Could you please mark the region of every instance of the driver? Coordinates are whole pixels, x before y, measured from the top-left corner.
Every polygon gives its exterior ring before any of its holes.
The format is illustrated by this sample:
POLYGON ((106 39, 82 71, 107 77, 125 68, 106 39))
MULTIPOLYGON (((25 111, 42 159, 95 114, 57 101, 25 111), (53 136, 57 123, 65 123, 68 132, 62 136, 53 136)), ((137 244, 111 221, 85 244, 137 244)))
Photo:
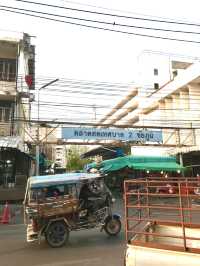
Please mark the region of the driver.
POLYGON ((82 187, 81 186, 80 194, 79 196, 81 209, 87 209, 88 211, 92 211, 95 200, 96 202, 95 198, 99 197, 99 196, 103 191, 103 186, 99 179, 94 181, 90 182, 88 182, 84 183, 82 187), (90 199, 93 198, 92 200, 90 199))
POLYGON ((87 209, 88 207, 88 199, 91 193, 89 187, 89 183, 87 182, 83 184, 80 190, 79 198, 80 200, 82 210, 83 209, 87 209))

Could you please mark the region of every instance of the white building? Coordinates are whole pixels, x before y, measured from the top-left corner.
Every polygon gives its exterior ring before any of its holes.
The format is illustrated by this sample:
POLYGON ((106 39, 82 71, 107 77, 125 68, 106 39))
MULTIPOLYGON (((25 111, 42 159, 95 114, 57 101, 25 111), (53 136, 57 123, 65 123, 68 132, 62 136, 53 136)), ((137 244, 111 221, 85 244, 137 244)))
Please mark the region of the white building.
POLYGON ((55 145, 54 148, 54 162, 61 167, 65 168, 66 166, 67 161, 66 160, 66 146, 64 145, 55 145))
MULTIPOLYGON (((163 128, 163 142, 162 146, 174 145, 175 147, 170 150, 170 154, 182 154, 183 164, 187 165, 191 164, 200 165, 199 155, 200 147, 200 61, 194 63, 188 62, 172 61, 170 70, 168 70, 166 82, 155 80, 159 85, 156 89, 155 86, 149 86, 153 88, 149 93, 145 93, 145 88, 139 86, 132 89, 131 93, 119 102, 101 121, 101 123, 107 123, 107 121, 112 121, 113 125, 118 124, 133 125, 144 127, 153 126, 163 128)), ((156 74, 160 73, 159 68, 155 68, 155 64, 151 61, 148 63, 152 63, 151 74, 155 74, 154 70, 157 69, 156 74)), ((156 82, 152 78, 152 85, 156 82)), ((149 77, 147 73, 147 78, 149 77)))

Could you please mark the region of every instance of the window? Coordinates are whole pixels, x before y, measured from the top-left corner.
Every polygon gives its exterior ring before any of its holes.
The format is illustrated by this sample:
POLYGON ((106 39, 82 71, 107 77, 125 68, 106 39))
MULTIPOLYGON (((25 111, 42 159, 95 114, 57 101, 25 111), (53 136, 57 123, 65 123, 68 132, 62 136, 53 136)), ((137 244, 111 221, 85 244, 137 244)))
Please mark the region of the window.
POLYGON ((77 192, 76 185, 74 184, 71 184, 67 185, 57 185, 49 186, 42 188, 31 188, 29 192, 29 202, 36 202, 34 201, 44 202, 46 199, 47 198, 62 197, 67 196, 72 196, 73 198, 77 198, 77 192))
POLYGON ((158 76, 158 69, 155 68, 154 71, 154 75, 157 76, 158 76))
POLYGON ((6 121, 6 122, 10 120, 10 109, 9 108, 5 108, 4 111, 4 121, 6 121))
POLYGON ((4 59, 0 58, 0 80, 3 81, 14 81, 16 78, 16 59, 4 59))
POLYGON ((11 114, 11 109, 10 108, 0 107, 0 122, 8 122, 10 120, 11 114))
POLYGON ((154 83, 154 89, 157 90, 159 89, 159 84, 158 83, 154 83))
POLYGON ((178 71, 176 70, 174 70, 173 73, 173 78, 174 78, 178 75, 178 71))

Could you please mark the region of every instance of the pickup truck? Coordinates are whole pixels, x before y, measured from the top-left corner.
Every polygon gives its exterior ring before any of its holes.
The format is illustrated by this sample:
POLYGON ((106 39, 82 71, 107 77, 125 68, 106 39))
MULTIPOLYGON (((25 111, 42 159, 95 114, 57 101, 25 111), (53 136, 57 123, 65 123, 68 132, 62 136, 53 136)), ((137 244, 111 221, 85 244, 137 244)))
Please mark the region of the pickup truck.
POLYGON ((195 190, 199 185, 194 179, 190 180, 182 180, 175 181, 179 188, 176 194, 164 194, 156 193, 158 186, 164 186, 166 182, 162 180, 156 183, 156 191, 154 187, 155 183, 147 180, 125 181, 124 189, 125 193, 124 197, 125 201, 125 221, 127 245, 124 261, 124 266, 200 266, 200 205, 193 205, 194 199, 200 196, 188 191, 182 192, 181 186, 189 187, 193 186, 195 190), (131 189, 136 185, 139 189, 136 191, 131 189))
MULTIPOLYGON (((181 236, 182 232, 182 227, 177 225, 178 226, 166 225, 156 225, 148 224, 146 227, 146 231, 161 235, 172 235, 168 238, 160 236, 154 235, 155 236, 149 235, 143 236, 137 235, 130 240, 126 250, 125 261, 126 266, 200 266, 200 254, 196 253, 198 248, 200 250, 200 240, 188 240, 186 252, 180 247, 183 240, 180 238, 174 238, 173 235, 176 237, 181 236)), ((200 228, 186 228, 186 233, 189 238, 196 237, 198 236, 200 239, 200 228)))

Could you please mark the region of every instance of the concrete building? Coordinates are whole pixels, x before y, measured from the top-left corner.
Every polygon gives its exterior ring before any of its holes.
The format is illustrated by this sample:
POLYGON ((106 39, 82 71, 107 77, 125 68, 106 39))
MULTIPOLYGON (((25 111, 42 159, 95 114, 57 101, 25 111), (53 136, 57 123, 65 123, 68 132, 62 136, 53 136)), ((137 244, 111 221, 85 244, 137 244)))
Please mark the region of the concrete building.
POLYGON ((149 95, 153 92, 157 90, 164 85, 170 80, 172 79, 172 70, 170 64, 169 57, 164 54, 158 56, 156 52, 146 50, 142 52, 140 56, 138 58, 138 83, 142 90, 145 96, 149 95))
POLYGON ((143 87, 137 87, 133 88, 132 92, 119 102, 101 121, 101 124, 111 120, 113 124, 120 124, 145 127, 152 126, 163 128, 163 147, 169 145, 174 145, 175 147, 170 149, 169 153, 175 155, 181 155, 181 159, 184 165, 188 165, 195 164, 194 170, 194 174, 200 174, 200 159, 198 159, 200 155, 200 63, 195 61, 195 63, 179 61, 172 61, 170 71, 173 74, 168 76, 171 78, 162 85, 156 88, 152 87, 151 93, 145 94, 143 87), (119 108, 124 108, 120 110, 116 111, 119 108))
POLYGON ((54 148, 54 162, 60 167, 66 168, 66 162, 67 164, 66 157, 66 146, 64 145, 55 145, 54 148))
POLYGON ((31 157, 27 154, 28 150, 25 140, 26 135, 30 128, 30 126, 28 122, 30 113, 30 94, 31 89, 34 89, 34 77, 35 47, 31 45, 30 38, 27 34, 23 34, 23 36, 15 39, 7 38, 1 38, 0 41, 0 172, 1 170, 0 179, 0 186, 3 190, 0 191, 0 201, 5 196, 7 200, 9 199, 6 189, 15 189, 15 193, 10 193, 9 195, 16 196, 15 200, 22 196, 21 191, 16 188, 24 185, 29 174, 31 167, 31 157))

